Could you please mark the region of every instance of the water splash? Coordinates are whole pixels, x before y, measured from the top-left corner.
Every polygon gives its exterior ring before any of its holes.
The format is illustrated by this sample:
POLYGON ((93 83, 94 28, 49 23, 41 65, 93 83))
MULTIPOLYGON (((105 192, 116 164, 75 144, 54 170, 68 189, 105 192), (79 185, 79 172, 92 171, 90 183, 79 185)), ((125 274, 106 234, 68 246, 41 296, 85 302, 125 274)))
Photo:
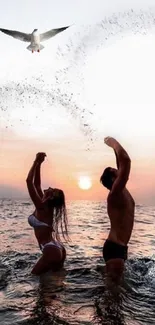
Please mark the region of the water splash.
POLYGON ((57 109, 57 115, 61 114, 61 107, 65 108, 66 112, 66 119, 70 116, 73 122, 76 120, 80 130, 83 134, 87 143, 87 149, 88 151, 97 139, 97 129, 93 125, 93 121, 96 117, 95 104, 89 101, 89 98, 85 98, 85 81, 84 68, 87 63, 87 59, 92 53, 96 52, 114 42, 116 39, 126 37, 127 34, 137 34, 146 35, 152 31, 154 32, 155 16, 155 8, 144 10, 131 10, 112 15, 92 25, 77 27, 74 34, 66 45, 62 47, 58 47, 56 55, 57 65, 61 64, 62 68, 53 70, 50 64, 41 69, 36 70, 34 75, 29 73, 30 76, 25 78, 18 83, 13 80, 5 81, 0 88, 1 103, 0 108, 3 124, 7 128, 15 128, 16 122, 28 126, 32 124, 31 120, 27 118, 29 113, 35 109, 33 120, 41 129, 45 110, 48 110, 49 123, 46 127, 51 128, 52 124, 52 111, 57 109), (16 118, 13 117, 15 110, 20 107, 20 112, 16 118))

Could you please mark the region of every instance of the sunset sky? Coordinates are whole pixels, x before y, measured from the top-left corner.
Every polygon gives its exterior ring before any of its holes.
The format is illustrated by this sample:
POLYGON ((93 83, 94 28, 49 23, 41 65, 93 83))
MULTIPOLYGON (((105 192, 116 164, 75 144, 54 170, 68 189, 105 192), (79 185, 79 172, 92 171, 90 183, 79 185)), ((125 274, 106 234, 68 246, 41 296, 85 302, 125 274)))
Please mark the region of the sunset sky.
POLYGON ((38 28, 41 33, 54 28, 72 25, 67 30, 44 43, 45 48, 39 53, 33 54, 26 49, 28 43, 21 42, 0 32, 1 55, 0 66, 0 191, 0 197, 28 197, 26 187, 25 179, 37 152, 46 151, 47 158, 42 167, 42 187, 53 186, 61 188, 65 191, 67 199, 89 199, 98 200, 106 198, 107 190, 103 188, 99 182, 100 176, 104 168, 111 165, 115 167, 115 157, 112 150, 104 144, 104 136, 113 136, 123 145, 130 155, 132 162, 132 168, 128 186, 137 203, 155 204, 155 128, 154 124, 155 100, 154 82, 155 68, 155 11, 154 0, 119 1, 115 0, 104 1, 82 0, 33 1, 5 0, 1 6, 0 17, 1 27, 30 33, 34 28, 38 28), (92 187, 88 190, 81 190, 78 185, 79 179, 88 176, 92 182, 92 187))

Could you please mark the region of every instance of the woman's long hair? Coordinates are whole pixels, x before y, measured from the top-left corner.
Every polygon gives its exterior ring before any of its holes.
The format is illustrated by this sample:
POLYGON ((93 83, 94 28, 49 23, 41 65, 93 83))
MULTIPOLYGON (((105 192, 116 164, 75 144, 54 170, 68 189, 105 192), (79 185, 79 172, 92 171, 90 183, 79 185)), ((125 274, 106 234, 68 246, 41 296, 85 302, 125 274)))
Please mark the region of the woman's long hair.
POLYGON ((60 232, 62 236, 65 241, 67 241, 69 240, 68 231, 68 223, 66 206, 65 201, 65 196, 63 191, 62 190, 58 190, 58 194, 56 195, 51 199, 49 199, 47 200, 48 208, 53 210, 52 222, 53 232, 54 238, 59 241, 61 241, 60 234, 60 232))

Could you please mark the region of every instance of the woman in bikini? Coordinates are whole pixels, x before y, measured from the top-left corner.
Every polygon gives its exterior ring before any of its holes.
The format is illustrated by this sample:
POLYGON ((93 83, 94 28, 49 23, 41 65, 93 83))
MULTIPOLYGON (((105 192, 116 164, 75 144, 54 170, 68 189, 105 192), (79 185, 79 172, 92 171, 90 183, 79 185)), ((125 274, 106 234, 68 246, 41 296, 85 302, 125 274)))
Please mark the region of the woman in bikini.
POLYGON ((26 181, 28 190, 30 197, 34 204, 35 210, 32 215, 31 214, 28 218, 29 225, 34 228, 34 232, 40 248, 42 252, 42 255, 33 268, 31 272, 34 274, 39 275, 49 270, 58 270, 62 267, 66 257, 66 251, 63 245, 60 240, 59 228, 61 229, 61 233, 66 242, 68 238, 67 223, 67 217, 65 203, 65 197, 63 191, 59 189, 49 187, 42 192, 41 187, 40 171, 41 163, 45 160, 46 154, 41 152, 36 155, 36 158, 28 174, 26 181))

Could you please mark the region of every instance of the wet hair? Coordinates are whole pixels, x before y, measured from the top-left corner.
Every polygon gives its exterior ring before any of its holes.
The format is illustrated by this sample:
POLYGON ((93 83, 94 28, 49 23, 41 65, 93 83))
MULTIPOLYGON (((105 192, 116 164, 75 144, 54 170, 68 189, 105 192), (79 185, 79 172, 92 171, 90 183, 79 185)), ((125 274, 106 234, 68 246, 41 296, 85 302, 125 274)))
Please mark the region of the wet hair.
POLYGON ((108 189, 111 190, 113 183, 113 177, 115 176, 113 172, 111 171, 111 167, 107 167, 104 171, 100 178, 100 182, 108 189))
POLYGON ((47 199, 46 204, 50 211, 51 209, 52 211, 52 225, 55 239, 60 241, 60 231, 65 241, 68 241, 69 240, 68 233, 67 224, 68 226, 67 214, 65 200, 65 196, 63 191, 59 189, 57 189, 57 195, 53 195, 55 196, 52 198, 47 199))

